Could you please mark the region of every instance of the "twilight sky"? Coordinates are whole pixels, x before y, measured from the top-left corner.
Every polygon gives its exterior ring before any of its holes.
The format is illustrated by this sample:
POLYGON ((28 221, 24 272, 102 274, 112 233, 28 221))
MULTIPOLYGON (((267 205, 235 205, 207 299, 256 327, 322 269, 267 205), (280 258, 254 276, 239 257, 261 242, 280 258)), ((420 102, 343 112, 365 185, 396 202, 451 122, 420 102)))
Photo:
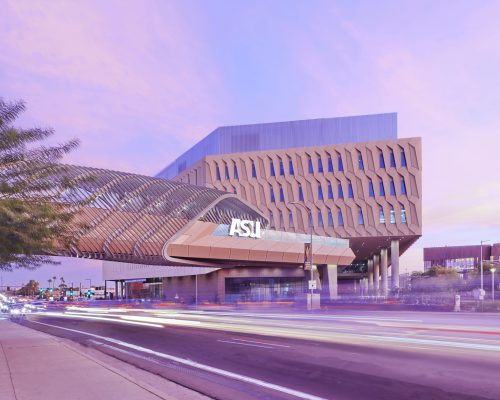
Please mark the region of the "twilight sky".
MULTIPOLYGON (((19 124, 55 127, 58 142, 78 136, 83 145, 65 161, 72 163, 154 175, 178 155, 218 126, 398 111, 400 137, 423 137, 423 189, 424 237, 403 257, 402 264, 408 271, 422 265, 421 248, 434 245, 474 244, 485 238, 500 243, 500 51, 500 1, 246 1, 48 1, 0 0, 0 96, 8 100, 25 99, 29 109, 19 124)), ((100 272, 90 272, 78 260, 68 260, 77 279, 100 276, 100 272)), ((24 272, 4 275, 4 280, 23 281, 29 276, 24 272)), ((45 267, 37 273, 43 281, 52 274, 45 267)))

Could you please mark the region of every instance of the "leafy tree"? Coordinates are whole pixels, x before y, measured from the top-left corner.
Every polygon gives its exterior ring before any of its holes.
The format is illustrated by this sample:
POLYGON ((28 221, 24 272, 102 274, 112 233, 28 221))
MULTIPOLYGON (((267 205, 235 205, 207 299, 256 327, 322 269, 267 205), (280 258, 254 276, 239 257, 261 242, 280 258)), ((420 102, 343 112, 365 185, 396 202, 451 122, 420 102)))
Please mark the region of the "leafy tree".
POLYGON ((25 296, 33 296, 38 293, 39 286, 39 282, 38 282, 34 280, 30 280, 27 284, 17 291, 17 294, 25 296))
POLYGON ((75 183, 65 172, 67 167, 59 163, 63 156, 69 153, 78 146, 78 140, 71 140, 62 144, 48 145, 47 141, 53 134, 54 130, 36 127, 28 129, 14 127, 13 123, 26 108, 24 101, 6 102, 0 97, 0 270, 12 270, 16 268, 33 269, 43 264, 58 264, 49 257, 70 238, 69 225, 72 215, 71 208, 61 200, 63 193, 74 187, 75 183))

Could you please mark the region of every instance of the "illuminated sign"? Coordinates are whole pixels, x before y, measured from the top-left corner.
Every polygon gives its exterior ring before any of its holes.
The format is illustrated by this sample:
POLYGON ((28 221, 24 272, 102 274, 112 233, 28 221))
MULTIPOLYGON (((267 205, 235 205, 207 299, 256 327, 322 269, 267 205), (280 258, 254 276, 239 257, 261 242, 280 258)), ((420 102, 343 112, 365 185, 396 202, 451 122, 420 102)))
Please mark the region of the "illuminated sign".
POLYGON ((259 221, 244 220, 233 218, 231 224, 229 232, 229 236, 234 236, 256 238, 261 238, 261 225, 259 221))

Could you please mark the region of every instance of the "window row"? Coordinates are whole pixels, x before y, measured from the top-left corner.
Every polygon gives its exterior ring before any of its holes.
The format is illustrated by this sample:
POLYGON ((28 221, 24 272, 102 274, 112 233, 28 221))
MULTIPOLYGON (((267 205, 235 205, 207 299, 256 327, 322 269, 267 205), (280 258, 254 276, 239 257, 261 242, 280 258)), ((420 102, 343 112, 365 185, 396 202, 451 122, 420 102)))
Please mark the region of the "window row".
MULTIPOLYGON (((337 216, 337 226, 344 226, 344 217, 341 208, 336 207, 336 210, 328 209, 327 214, 327 226, 334 227, 333 212, 336 212, 337 216)), ((362 208, 358 206, 357 213, 357 225, 365 225, 365 217, 362 208)), ((407 224, 407 218, 406 211, 403 204, 399 203, 400 221, 403 224, 407 224)), ((396 224, 396 212, 391 204, 390 206, 388 221, 392 224, 396 224)), ((379 205, 379 219, 378 217, 379 224, 386 225, 386 219, 383 207, 379 205)), ((322 210, 317 209, 317 219, 319 227, 325 227, 322 210)), ((288 210, 288 227, 295 227, 292 210, 288 210)), ((279 209, 279 227, 284 228, 284 217, 283 212, 279 209)), ((308 226, 312 227, 313 223, 311 210, 308 214, 308 226)), ((271 224, 271 228, 275 227, 274 224, 274 213, 271 211, 269 216, 271 224)))
MULTIPOLYGON (((324 173, 323 161, 321 156, 317 154, 317 167, 315 172, 313 158, 308 155, 308 171, 311 175, 315 173, 313 172, 324 173)), ((358 150, 357 155, 357 164, 359 170, 364 170, 364 165, 362 153, 358 150)), ((390 149, 389 160, 389 164, 391 168, 397 167, 393 148, 390 149)), ((404 149, 400 147, 400 164, 402 168, 407 166, 405 153, 404 149)), ((344 169, 341 153, 337 153, 337 171, 342 172, 344 169)), ((386 168, 386 165, 383 152, 379 148, 379 168, 386 168)), ((334 172, 334 162, 331 155, 327 158, 327 168, 328 172, 334 172)), ((291 157, 288 157, 288 174, 292 176, 295 174, 293 162, 291 157)), ((272 158, 268 158, 271 176, 276 176, 275 164, 272 158)), ((285 167, 283 159, 279 157, 279 172, 280 176, 285 176, 285 167)), ((229 169, 228 164, 224 162, 225 179, 229 180, 231 175, 229 169)), ((251 160, 251 169, 252 177, 257 177, 257 173, 254 160, 251 160)), ((235 162, 233 162, 233 179, 239 179, 237 166, 235 162)), ((216 162, 216 179, 221 181, 221 175, 219 166, 216 162)))

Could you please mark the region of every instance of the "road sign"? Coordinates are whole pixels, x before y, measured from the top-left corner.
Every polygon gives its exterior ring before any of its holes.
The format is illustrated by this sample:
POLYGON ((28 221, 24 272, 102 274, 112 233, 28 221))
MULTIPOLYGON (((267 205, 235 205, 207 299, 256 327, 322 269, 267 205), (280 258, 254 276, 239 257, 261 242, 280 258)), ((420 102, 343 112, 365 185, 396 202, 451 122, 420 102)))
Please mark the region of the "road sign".
POLYGON ((311 243, 304 243, 304 270, 311 270, 312 252, 311 243))
POLYGON ((309 290, 313 290, 317 289, 317 284, 316 280, 310 280, 308 281, 309 285, 309 290))

